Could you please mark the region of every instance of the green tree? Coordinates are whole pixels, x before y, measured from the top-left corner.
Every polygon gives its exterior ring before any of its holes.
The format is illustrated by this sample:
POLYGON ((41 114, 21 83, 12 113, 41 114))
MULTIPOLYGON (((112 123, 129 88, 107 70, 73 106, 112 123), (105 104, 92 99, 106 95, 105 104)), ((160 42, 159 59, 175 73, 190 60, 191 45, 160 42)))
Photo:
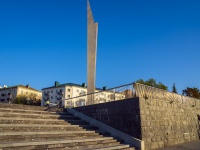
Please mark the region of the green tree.
POLYGON ((145 84, 149 86, 156 87, 157 87, 157 84, 155 79, 151 78, 149 80, 145 81, 145 84))
POLYGON ((137 80, 136 82, 141 84, 145 84, 145 81, 142 79, 137 80))
POLYGON ((26 104, 27 98, 25 96, 21 95, 18 96, 12 100, 12 103, 17 104, 26 104))
POLYGON ((136 82, 142 84, 150 86, 161 89, 166 90, 168 90, 168 87, 162 83, 160 82, 157 83, 155 79, 151 78, 145 81, 142 79, 137 80, 136 82))
POLYGON ((164 90, 168 90, 168 87, 162 83, 160 81, 156 86, 156 88, 163 89, 164 90))
POLYGON ((175 82, 172 87, 172 92, 177 93, 177 88, 176 90, 175 82))
POLYGON ((13 98, 12 103, 19 104, 31 105, 35 105, 40 106, 41 105, 41 101, 39 98, 39 101, 36 97, 36 95, 31 94, 29 95, 18 95, 14 100, 13 98))
POLYGON ((196 98, 200 99, 200 90, 198 88, 194 87, 193 88, 187 87, 187 88, 183 90, 183 95, 196 98))

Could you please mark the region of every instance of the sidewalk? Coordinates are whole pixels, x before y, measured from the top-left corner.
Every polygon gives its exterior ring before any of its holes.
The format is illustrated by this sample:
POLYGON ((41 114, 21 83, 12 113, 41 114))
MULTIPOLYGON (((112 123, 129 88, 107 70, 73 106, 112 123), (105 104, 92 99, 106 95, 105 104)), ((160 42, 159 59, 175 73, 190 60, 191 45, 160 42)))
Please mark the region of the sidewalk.
POLYGON ((186 143, 176 145, 169 147, 156 149, 159 150, 200 150, 200 140, 196 141, 194 141, 186 143))

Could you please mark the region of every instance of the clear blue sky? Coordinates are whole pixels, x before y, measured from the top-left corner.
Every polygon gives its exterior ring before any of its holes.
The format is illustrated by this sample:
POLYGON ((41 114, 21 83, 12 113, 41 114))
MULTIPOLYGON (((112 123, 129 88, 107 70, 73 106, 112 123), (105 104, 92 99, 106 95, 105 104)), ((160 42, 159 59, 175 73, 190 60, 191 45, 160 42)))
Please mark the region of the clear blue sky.
MULTIPOLYGON (((141 78, 146 80, 152 77, 168 86, 170 91, 174 82, 180 93, 187 86, 200 88, 200 0, 90 0, 91 6, 95 20, 99 23, 96 86, 101 87, 105 86, 112 87, 132 82, 141 78)), ((20 84, 29 84, 34 88, 40 89, 53 85, 55 80, 61 83, 73 82, 79 84, 86 82, 86 55, 87 39, 86 0, 0 0, 0 85, 6 84, 8 86, 20 84)))

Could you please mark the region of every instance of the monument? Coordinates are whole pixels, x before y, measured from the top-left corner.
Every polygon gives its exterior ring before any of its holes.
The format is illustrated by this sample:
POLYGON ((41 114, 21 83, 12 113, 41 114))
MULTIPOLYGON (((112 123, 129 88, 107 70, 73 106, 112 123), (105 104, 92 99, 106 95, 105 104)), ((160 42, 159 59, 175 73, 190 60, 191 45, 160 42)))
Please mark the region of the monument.
MULTIPOLYGON (((98 23, 95 23, 94 20, 91 9, 90 5, 89 0, 87 2, 87 92, 88 94, 93 93, 95 92, 95 88, 96 74, 96 61, 97 47, 97 43, 98 27, 98 23)), ((93 104, 94 102, 94 95, 92 94, 88 96, 88 99, 87 104, 93 104)))

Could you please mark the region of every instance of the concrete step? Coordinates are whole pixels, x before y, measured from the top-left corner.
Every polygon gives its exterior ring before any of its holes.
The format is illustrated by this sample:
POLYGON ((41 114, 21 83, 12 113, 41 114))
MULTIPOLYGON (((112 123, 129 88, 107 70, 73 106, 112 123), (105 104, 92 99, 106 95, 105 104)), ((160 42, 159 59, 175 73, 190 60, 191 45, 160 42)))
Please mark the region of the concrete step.
POLYGON ((82 146, 86 146, 87 149, 88 145, 95 145, 97 146, 99 144, 114 143, 118 143, 117 141, 110 137, 102 137, 100 138, 92 138, 82 139, 64 140, 53 140, 43 141, 25 142, 14 142, 4 143, 0 143, 0 148, 7 149, 22 149, 20 150, 29 149, 41 149, 50 148, 69 147, 69 149, 74 148, 78 148, 78 149, 82 146))
POLYGON ((80 139, 93 138, 104 137, 98 134, 93 131, 64 131, 66 132, 60 131, 54 131, 52 132, 4 132, 0 132, 0 142, 20 142, 25 141, 23 142, 34 141, 51 140, 67 140, 80 139))
POLYGON ((33 131, 50 131, 48 132, 55 131, 67 131, 86 130, 82 128, 77 125, 52 125, 36 124, 28 124, 30 125, 24 124, 0 124, 0 132, 6 132, 11 131, 9 132, 13 131, 15 132, 17 131, 21 131, 19 132, 26 131, 28 132, 33 131))
POLYGON ((1 103, 0 104, 0 108, 10 108, 14 109, 12 108, 17 109, 24 109, 28 110, 26 109, 33 110, 41 110, 41 111, 49 109, 47 107, 35 106, 31 105, 27 105, 15 104, 1 103))
MULTIPOLYGON (((122 150, 120 149, 125 148, 129 147, 126 145, 125 146, 118 143, 120 142, 114 142, 114 141, 112 142, 110 141, 106 143, 99 143, 101 142, 95 143, 86 143, 89 145, 85 145, 83 144, 76 147, 75 146, 61 147, 52 148, 48 148, 48 150, 67 150, 65 149, 70 150, 78 150, 76 149, 81 150, 79 149, 84 150, 90 150, 105 149, 105 150, 109 149, 107 150, 112 149, 116 149, 120 150, 118 149, 122 150)), ((43 148, 45 149, 40 149, 43 150, 47 150, 47 148, 43 148)))
POLYGON ((120 142, 115 139, 111 137, 105 132, 100 130, 98 127, 92 126, 87 122, 80 119, 67 112, 63 112, 62 109, 56 108, 35 107, 24 105, 7 105, 6 104, 4 108, 0 103, 0 150, 9 150, 13 149, 20 150, 28 150, 32 149, 45 150, 62 150, 66 149, 71 150, 75 150, 79 149, 86 150, 96 149, 103 150, 121 149, 128 150, 135 150, 126 145, 120 144, 120 142), (61 110, 62 112, 57 112, 61 110))
POLYGON ((87 130, 88 131, 95 131, 99 129, 99 127, 92 125, 79 125, 79 127, 83 127, 82 128, 87 130))
POLYGON ((33 110, 29 109, 31 110, 21 109, 6 108, 0 108, 0 112, 6 112, 21 113, 36 114, 48 114, 55 115, 59 114, 62 115, 60 114, 65 115, 72 115, 70 113, 66 112, 52 112, 41 110, 33 110))
POLYGON ((136 147, 130 147, 128 148, 123 148, 120 150, 140 150, 135 148, 136 147))
MULTIPOLYGON (((116 145, 110 146, 105 146, 93 149, 87 149, 88 150, 123 150, 121 149, 125 150, 136 150, 133 148, 134 149, 130 149, 130 146, 129 145, 125 145, 120 144, 116 145)), ((86 150, 86 149, 85 149, 85 150, 86 150)))
POLYGON ((6 117, 0 117, 0 124, 50 124, 54 125, 55 124, 71 124, 66 121, 62 119, 37 119, 27 118, 23 118, 9 117, 10 118, 6 117))
POLYGON ((18 113, 14 112, 16 113, 10 112, 0 112, 0 117, 10 117, 25 118, 36 118, 41 119, 39 118, 44 119, 66 119, 75 120, 79 120, 80 118, 70 115, 63 115, 47 114, 34 114, 22 113, 18 113))
POLYGON ((97 133, 104 136, 110 136, 110 133, 107 132, 100 129, 97 129, 96 131, 95 129, 96 133, 97 133))

